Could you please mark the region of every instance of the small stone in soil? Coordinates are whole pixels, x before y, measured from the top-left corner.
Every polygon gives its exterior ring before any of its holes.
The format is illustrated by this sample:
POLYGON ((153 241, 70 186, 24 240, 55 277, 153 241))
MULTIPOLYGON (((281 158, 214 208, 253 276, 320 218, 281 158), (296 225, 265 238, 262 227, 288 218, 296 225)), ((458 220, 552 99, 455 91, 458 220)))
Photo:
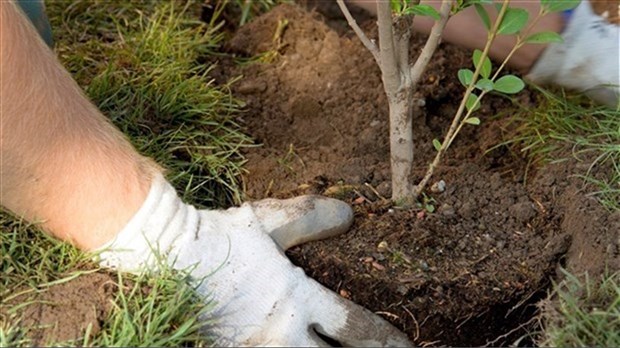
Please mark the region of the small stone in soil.
POLYGON ((431 192, 436 193, 442 193, 444 192, 446 188, 446 184, 444 180, 440 180, 440 181, 434 183, 431 187, 431 192))
POLYGON ((440 210, 441 214, 448 218, 455 217, 456 215, 455 209, 450 205, 444 203, 440 208, 440 210))

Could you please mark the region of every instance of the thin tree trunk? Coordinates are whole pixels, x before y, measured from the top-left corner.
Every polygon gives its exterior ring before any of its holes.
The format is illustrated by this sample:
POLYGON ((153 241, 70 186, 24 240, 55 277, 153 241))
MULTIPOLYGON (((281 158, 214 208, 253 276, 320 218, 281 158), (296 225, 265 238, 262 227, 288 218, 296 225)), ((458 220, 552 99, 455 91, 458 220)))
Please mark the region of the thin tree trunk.
POLYGON ((411 88, 403 88, 391 96, 388 95, 389 103, 390 127, 390 140, 392 183, 392 199, 397 205, 408 206, 413 203, 413 186, 411 182, 411 176, 413 161, 413 135, 411 101, 411 88))
MULTIPOLYGON (((384 89, 389 103, 391 168, 392 176, 392 199, 397 205, 406 206, 412 205, 416 197, 411 179, 413 160, 412 94, 441 37, 441 33, 449 16, 452 0, 443 0, 440 11, 442 19, 436 23, 420 57, 412 68, 409 63, 409 42, 411 34, 411 24, 413 16, 400 17, 394 24, 389 1, 377 1, 377 16, 379 40, 379 48, 363 33, 349 12, 343 0, 336 0, 352 28, 365 46, 370 51, 380 67, 384 89)), ((420 0, 414 0, 411 4, 418 4, 420 0)))
POLYGON ((410 29, 409 21, 401 22, 399 26, 393 26, 391 10, 389 1, 382 1, 377 3, 379 34, 379 45, 382 79, 389 105, 390 135, 390 157, 392 177, 392 199, 396 204, 407 206, 413 203, 413 188, 410 178, 413 161, 413 144, 411 102, 411 78, 408 61, 410 29))

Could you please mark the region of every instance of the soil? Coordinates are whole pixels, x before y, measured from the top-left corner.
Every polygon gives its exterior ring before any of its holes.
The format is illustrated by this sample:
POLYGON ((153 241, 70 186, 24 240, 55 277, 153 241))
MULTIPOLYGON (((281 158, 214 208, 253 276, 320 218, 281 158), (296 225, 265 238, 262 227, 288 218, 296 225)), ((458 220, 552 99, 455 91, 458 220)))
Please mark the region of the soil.
MULTIPOLYGON (((398 210, 383 198, 390 196, 387 106, 379 71, 373 59, 329 3, 317 1, 311 11, 292 5, 281 6, 236 31, 226 49, 239 59, 263 54, 263 64, 239 65, 223 57, 212 77, 222 83, 242 74, 244 78, 232 88, 235 95, 247 102, 247 110, 238 121, 261 146, 246 150, 248 174, 243 179, 249 199, 271 197, 284 198, 302 194, 324 194, 346 200, 355 207, 355 225, 341 237, 304 245, 288 251, 289 258, 325 286, 381 315, 408 334, 417 345, 507 345, 535 328, 536 302, 545 296, 561 265, 572 272, 598 274, 606 268, 620 268, 620 213, 610 214, 586 193, 588 188, 572 174, 583 174, 589 166, 572 160, 542 167, 531 167, 516 147, 498 146, 509 132, 508 117, 518 106, 505 98, 489 96, 480 110, 481 126, 466 128, 455 142, 434 178, 446 182, 445 192, 426 192, 425 204, 433 207, 398 210)), ((420 179, 435 152, 430 139, 442 137, 464 91, 456 77, 459 68, 470 65, 470 52, 443 43, 435 54, 416 96, 425 103, 414 115, 415 153, 414 181, 420 179)), ((377 35, 373 21, 362 13, 355 14, 369 35, 377 35)), ((526 107, 536 102, 536 94, 525 91, 516 100, 526 107)), ((418 53, 426 38, 418 36, 412 41, 412 59, 418 53)))
MULTIPOLYGON (((350 31, 332 2, 308 1, 305 8, 284 4, 233 33, 226 50, 238 59, 268 52, 262 64, 238 65, 230 58, 222 58, 212 76, 222 84, 242 74, 244 78, 233 87, 233 94, 247 102, 247 110, 238 121, 260 145, 246 150, 247 163, 244 183, 249 200, 270 197, 284 198, 307 193, 331 195, 353 204, 356 219, 350 231, 337 238, 303 245, 288 251, 289 257, 315 279, 340 294, 378 313, 409 335, 416 345, 454 345, 459 346, 506 345, 535 328, 536 301, 545 296, 552 279, 557 279, 559 265, 574 273, 600 274, 605 268, 620 269, 620 213, 609 214, 588 193, 588 188, 573 175, 585 173, 590 163, 570 160, 543 167, 529 167, 517 148, 496 145, 505 141, 507 115, 518 109, 511 101, 497 97, 488 97, 479 112, 483 125, 464 129, 435 175, 435 181, 444 180, 445 192, 426 192, 426 207, 399 211, 383 198, 390 196, 387 106, 378 68, 368 52, 350 31), (273 37, 280 25, 282 33, 273 37)), ((91 335, 99 331, 116 290, 112 278, 106 274, 88 274, 37 293, 17 296, 7 305, 35 300, 16 313, 25 327, 36 327, 29 333, 37 345, 82 337, 89 326, 91 335)), ((425 102, 416 112, 414 121, 416 142, 414 180, 419 180, 434 153, 431 140, 442 136, 463 92, 455 74, 459 68, 469 65, 469 52, 443 43, 434 57, 415 97, 425 102)), ((376 35, 373 21, 361 11, 354 13, 369 35, 376 35)), ((518 102, 526 106, 536 102, 536 95, 526 91, 518 96, 518 102)), ((424 43, 424 37, 413 39, 412 58, 424 43)), ((605 175, 605 169, 599 167, 597 175, 605 175)))
POLYGON ((40 288, 33 292, 26 287, 21 295, 19 290, 16 296, 5 303, 0 308, 0 318, 11 321, 18 320, 21 327, 29 328, 25 335, 31 340, 32 346, 45 346, 52 342, 62 342, 83 338, 87 333, 91 336, 97 335, 101 329, 104 321, 108 317, 117 289, 116 281, 108 273, 93 273, 82 275, 72 280, 56 285, 40 288), (6 308, 20 308, 11 314, 6 308))

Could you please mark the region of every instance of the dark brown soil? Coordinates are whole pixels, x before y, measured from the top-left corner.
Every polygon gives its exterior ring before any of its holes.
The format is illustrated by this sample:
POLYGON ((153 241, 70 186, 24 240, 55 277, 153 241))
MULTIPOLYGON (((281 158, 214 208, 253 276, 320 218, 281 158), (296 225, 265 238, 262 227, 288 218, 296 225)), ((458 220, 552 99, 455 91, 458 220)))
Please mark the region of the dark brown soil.
MULTIPOLYGON (((432 213, 422 208, 398 211, 382 198, 390 196, 387 106, 379 72, 371 56, 339 18, 324 8, 329 4, 317 2, 328 17, 293 6, 281 6, 240 29, 229 42, 228 52, 244 58, 271 51, 268 63, 239 66, 224 58, 214 78, 222 82, 239 75, 244 77, 232 91, 248 103, 247 111, 239 121, 262 146, 248 150, 245 182, 248 198, 285 197, 308 193, 326 194, 343 199, 355 205, 356 221, 348 233, 338 238, 304 245, 287 252, 293 261, 326 286, 384 316, 408 334, 417 345, 506 345, 535 328, 532 320, 537 300, 544 296, 560 265, 574 272, 599 273, 607 266, 619 269, 620 214, 610 215, 595 200, 584 195, 583 182, 571 176, 587 169, 570 161, 541 168, 528 168, 516 149, 496 145, 503 141, 508 117, 516 108, 511 101, 498 97, 488 97, 480 111, 482 126, 465 128, 434 177, 445 181, 447 189, 442 193, 427 192, 426 201, 436 209, 432 213), (274 40, 274 32, 285 23, 283 34, 274 40)), ((458 69, 469 64, 469 52, 453 46, 441 45, 424 78, 417 96, 426 102, 414 117, 416 143, 414 179, 419 180, 434 153, 431 140, 442 136, 464 92, 455 75, 458 69)), ((517 99, 525 106, 535 102, 537 96, 525 91, 517 99)), ((412 45, 413 58, 425 41, 418 36, 412 45)), ((368 32, 374 32, 372 20, 365 22, 359 18, 368 32)))

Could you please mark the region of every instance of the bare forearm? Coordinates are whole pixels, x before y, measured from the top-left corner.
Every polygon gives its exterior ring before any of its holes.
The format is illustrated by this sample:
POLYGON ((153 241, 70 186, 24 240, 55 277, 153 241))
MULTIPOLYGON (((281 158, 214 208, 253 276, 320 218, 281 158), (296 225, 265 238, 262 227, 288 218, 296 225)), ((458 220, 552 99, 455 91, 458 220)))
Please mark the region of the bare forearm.
POLYGON ((0 202, 4 207, 29 220, 39 222, 54 235, 88 249, 100 245, 120 230, 142 203, 150 183, 149 174, 155 167, 137 153, 119 131, 113 127, 87 98, 13 3, 2 1, 0 5, 1 14, 0 45, 0 88, 2 136, 0 142, 0 202), (93 203, 93 197, 102 198, 93 203))

